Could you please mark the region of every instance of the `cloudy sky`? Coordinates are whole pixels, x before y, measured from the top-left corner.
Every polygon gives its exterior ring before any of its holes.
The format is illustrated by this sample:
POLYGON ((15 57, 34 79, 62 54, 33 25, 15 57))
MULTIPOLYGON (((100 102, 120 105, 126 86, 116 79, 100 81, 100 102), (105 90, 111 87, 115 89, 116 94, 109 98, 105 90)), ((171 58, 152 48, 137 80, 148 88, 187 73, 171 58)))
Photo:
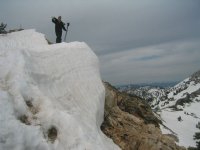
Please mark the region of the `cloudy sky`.
POLYGON ((4 22, 8 24, 7 30, 21 27, 27 29, 34 28, 38 31, 44 33, 50 41, 55 42, 54 26, 51 20, 51 16, 57 16, 61 15, 62 19, 65 23, 70 22, 69 33, 68 32, 67 42, 78 41, 86 42, 93 50, 99 58, 102 79, 110 82, 113 84, 140 83, 149 82, 156 82, 179 81, 184 79, 200 69, 200 0, 0 0, 0 22, 4 22))

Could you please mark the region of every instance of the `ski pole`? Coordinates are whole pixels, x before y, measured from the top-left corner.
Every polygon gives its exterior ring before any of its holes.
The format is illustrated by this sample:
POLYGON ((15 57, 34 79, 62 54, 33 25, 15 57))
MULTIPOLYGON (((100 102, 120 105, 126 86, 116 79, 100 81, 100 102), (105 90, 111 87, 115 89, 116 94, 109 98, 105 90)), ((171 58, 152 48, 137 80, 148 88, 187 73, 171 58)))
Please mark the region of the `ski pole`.
POLYGON ((71 23, 67 23, 67 27, 65 35, 64 40, 66 43, 67 31, 68 33, 68 28, 70 24, 71 23))

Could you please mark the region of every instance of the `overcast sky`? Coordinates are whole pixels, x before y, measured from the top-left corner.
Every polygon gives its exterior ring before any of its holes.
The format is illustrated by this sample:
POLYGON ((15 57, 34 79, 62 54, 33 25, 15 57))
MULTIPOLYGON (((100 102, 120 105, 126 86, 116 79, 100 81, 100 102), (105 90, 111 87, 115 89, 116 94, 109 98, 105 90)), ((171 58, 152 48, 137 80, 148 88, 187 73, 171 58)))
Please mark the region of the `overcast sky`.
POLYGON ((179 81, 184 79, 200 69, 200 0, 0 0, 0 22, 4 22, 8 24, 7 29, 19 28, 20 27, 27 29, 34 28, 38 31, 44 33, 50 41, 55 42, 54 24, 51 21, 51 16, 57 16, 61 15, 64 23, 71 22, 67 39, 68 42, 77 41, 86 42, 98 56, 100 61, 100 67, 102 79, 116 85, 119 84, 153 82, 179 81))

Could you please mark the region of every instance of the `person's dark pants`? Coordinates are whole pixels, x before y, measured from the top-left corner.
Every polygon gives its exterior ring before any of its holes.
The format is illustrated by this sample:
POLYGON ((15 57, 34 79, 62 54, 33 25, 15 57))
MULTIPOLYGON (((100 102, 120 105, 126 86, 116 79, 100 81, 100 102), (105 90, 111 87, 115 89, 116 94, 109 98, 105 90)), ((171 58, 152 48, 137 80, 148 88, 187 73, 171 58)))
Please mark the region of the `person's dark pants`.
POLYGON ((56 43, 61 43, 62 39, 61 36, 62 38, 62 33, 60 33, 56 34, 57 38, 56 39, 56 43))
POLYGON ((56 42, 57 43, 61 43, 62 40, 60 36, 59 38, 57 35, 56 42))

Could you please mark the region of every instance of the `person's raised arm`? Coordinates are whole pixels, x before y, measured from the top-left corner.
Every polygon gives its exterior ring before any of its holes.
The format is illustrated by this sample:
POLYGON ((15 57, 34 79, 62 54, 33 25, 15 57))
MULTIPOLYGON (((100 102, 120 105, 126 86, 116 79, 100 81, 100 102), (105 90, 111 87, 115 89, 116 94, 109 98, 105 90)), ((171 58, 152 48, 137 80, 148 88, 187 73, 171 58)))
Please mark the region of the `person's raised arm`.
POLYGON ((54 17, 52 17, 52 22, 55 23, 57 22, 57 19, 54 17))

